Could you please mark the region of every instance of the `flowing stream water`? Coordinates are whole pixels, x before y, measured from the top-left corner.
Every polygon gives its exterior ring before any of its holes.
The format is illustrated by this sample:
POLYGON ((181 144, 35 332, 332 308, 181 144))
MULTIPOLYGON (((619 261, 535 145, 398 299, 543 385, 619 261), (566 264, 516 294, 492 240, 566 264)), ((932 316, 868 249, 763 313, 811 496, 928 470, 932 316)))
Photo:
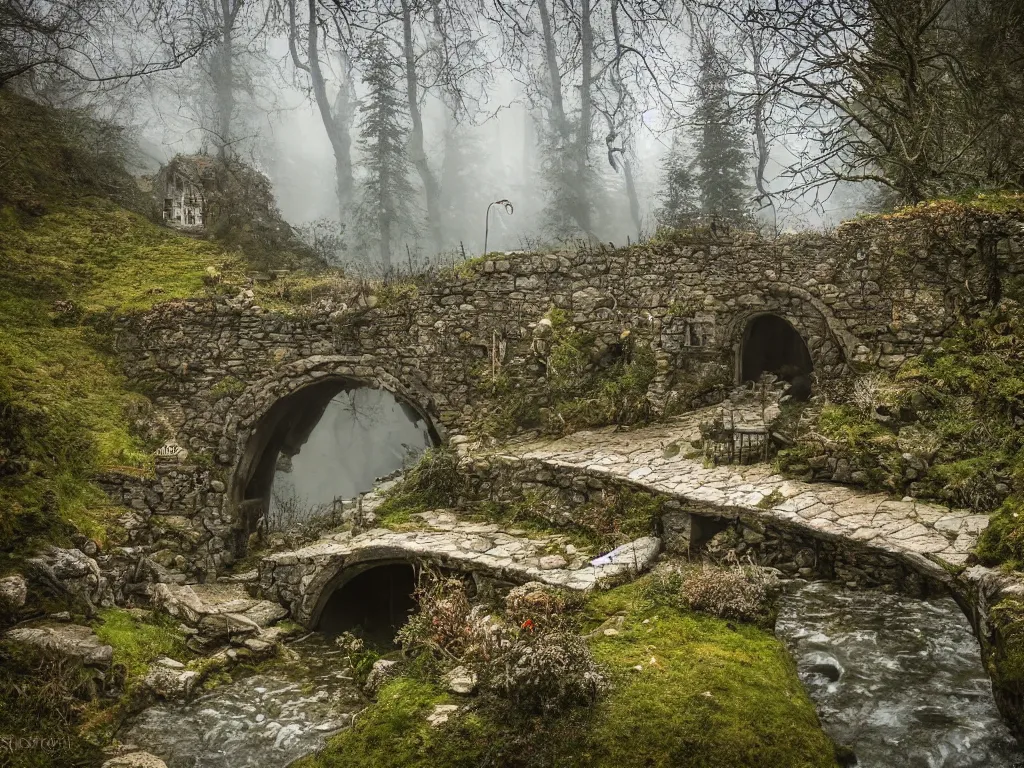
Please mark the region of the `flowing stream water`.
POLYGON ((122 735, 121 740, 138 746, 162 758, 170 768, 282 768, 298 758, 318 749, 327 737, 348 724, 352 715, 365 706, 365 702, 348 675, 345 655, 326 637, 315 634, 288 646, 294 654, 290 660, 275 665, 262 672, 216 688, 186 704, 165 703, 145 710, 122 735))
MULTIPOLYGON (((1020 768, 1024 759, 996 709, 989 681, 981 664, 977 643, 962 613, 951 598, 925 601, 870 591, 853 592, 828 583, 811 583, 785 594, 776 631, 793 652, 800 677, 817 705, 824 727, 837 742, 853 748, 860 768, 1020 768)), ((135 744, 163 758, 170 768, 282 768, 297 758, 316 750, 328 735, 345 726, 365 702, 347 675, 345 657, 330 640, 317 633, 291 645, 291 660, 218 688, 186 704, 164 703, 144 711, 122 735, 122 741, 135 744)))
POLYGON ((816 705, 826 731, 839 743, 853 748, 859 768, 1007 768, 1024 766, 1024 758, 997 711, 990 682, 982 666, 978 644, 964 615, 952 598, 921 600, 874 591, 850 591, 829 583, 818 582, 802 586, 784 597, 776 629, 793 653, 800 676, 816 705))

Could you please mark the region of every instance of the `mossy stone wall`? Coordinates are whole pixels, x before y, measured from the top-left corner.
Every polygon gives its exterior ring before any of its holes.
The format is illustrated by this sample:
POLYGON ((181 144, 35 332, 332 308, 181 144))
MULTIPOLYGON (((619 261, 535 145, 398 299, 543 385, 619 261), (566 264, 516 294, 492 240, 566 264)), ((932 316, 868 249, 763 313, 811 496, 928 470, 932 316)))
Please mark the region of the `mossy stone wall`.
POLYGON ((143 491, 125 489, 139 519, 130 524, 141 531, 154 516, 186 517, 188 526, 164 548, 187 557, 190 565, 212 573, 230 561, 246 454, 261 418, 280 397, 326 377, 341 377, 389 388, 415 405, 441 434, 463 432, 495 406, 494 379, 506 371, 517 371, 516 391, 526 402, 547 403, 550 387, 544 319, 553 313, 591 341, 590 367, 613 363, 626 335, 652 350, 656 369, 646 392, 654 416, 716 399, 733 380, 743 332, 750 319, 765 312, 784 316, 806 340, 820 385, 840 388, 852 369, 891 369, 940 340, 960 312, 988 302, 994 279, 1008 279, 1024 271, 1024 233, 1008 214, 976 212, 945 226, 929 216, 879 217, 848 223, 834 233, 795 235, 768 242, 750 236, 674 235, 632 247, 490 257, 416 285, 331 297, 283 314, 257 306, 251 292, 236 297, 172 302, 121 320, 115 341, 128 375, 150 395, 178 444, 191 454, 171 484, 167 472, 143 491), (994 258, 981 244, 995 242, 994 258))

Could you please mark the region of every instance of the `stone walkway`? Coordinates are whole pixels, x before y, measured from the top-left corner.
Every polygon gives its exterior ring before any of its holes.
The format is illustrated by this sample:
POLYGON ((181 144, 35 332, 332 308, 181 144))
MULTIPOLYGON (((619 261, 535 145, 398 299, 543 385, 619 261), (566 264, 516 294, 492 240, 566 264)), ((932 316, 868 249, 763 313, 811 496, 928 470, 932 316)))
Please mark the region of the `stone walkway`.
POLYGON ((476 572, 516 583, 535 581, 575 590, 584 590, 617 582, 646 569, 659 551, 660 541, 652 537, 641 538, 596 559, 557 536, 527 538, 522 531, 504 530, 499 524, 463 521, 450 512, 436 511, 415 515, 419 529, 406 531, 375 529, 354 536, 346 532, 325 537, 301 549, 268 555, 259 564, 259 589, 261 594, 290 607, 293 619, 305 625, 316 620, 316 608, 324 591, 342 571, 354 565, 376 561, 428 561, 444 567, 476 572))
MULTIPOLYGON (((705 466, 703 460, 687 456, 693 436, 693 418, 636 430, 617 432, 612 429, 579 432, 561 439, 508 444, 491 454, 503 461, 535 461, 553 469, 568 468, 601 477, 610 476, 679 498, 694 511, 721 515, 732 511, 775 518, 829 537, 842 537, 919 562, 924 558, 940 564, 963 565, 988 521, 987 516, 906 498, 901 500, 840 485, 794 481, 773 473, 769 465, 729 466, 705 466)), ((465 454, 470 446, 460 446, 465 454)))

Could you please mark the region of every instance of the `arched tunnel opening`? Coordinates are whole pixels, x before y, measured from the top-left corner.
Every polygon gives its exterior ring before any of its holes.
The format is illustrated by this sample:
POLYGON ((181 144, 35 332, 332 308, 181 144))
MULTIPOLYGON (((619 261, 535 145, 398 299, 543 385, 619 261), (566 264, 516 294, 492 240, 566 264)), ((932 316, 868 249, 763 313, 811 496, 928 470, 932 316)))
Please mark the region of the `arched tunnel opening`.
POLYGON ((788 382, 797 397, 805 397, 810 394, 813 363, 806 344, 798 331, 784 318, 770 314, 762 314, 750 320, 745 329, 741 348, 740 383, 755 382, 765 373, 773 374, 788 382))
POLYGON ((415 608, 416 573, 414 567, 407 563, 392 563, 375 566, 361 572, 344 582, 330 594, 321 611, 315 628, 332 637, 351 631, 369 644, 379 648, 393 645, 396 632, 404 625, 415 608))
POLYGON ((373 489, 377 479, 387 477, 414 463, 426 449, 441 442, 427 415, 386 389, 375 388, 353 380, 334 378, 312 384, 280 399, 261 418, 246 449, 237 478, 239 514, 234 548, 236 557, 244 556, 251 533, 293 530, 315 518, 335 520, 345 502, 373 489))

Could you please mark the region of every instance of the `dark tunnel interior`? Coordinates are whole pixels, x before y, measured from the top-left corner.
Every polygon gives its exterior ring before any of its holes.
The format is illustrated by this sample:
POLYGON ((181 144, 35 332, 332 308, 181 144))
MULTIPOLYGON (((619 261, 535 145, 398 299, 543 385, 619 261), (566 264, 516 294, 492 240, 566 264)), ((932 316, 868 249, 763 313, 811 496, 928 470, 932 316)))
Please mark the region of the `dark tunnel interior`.
POLYGON ((416 587, 415 572, 412 565, 405 563, 395 563, 375 566, 358 574, 338 587, 328 599, 320 615, 317 629, 327 635, 336 636, 344 632, 352 632, 373 646, 386 647, 393 644, 395 635, 415 608, 414 592, 416 587))

